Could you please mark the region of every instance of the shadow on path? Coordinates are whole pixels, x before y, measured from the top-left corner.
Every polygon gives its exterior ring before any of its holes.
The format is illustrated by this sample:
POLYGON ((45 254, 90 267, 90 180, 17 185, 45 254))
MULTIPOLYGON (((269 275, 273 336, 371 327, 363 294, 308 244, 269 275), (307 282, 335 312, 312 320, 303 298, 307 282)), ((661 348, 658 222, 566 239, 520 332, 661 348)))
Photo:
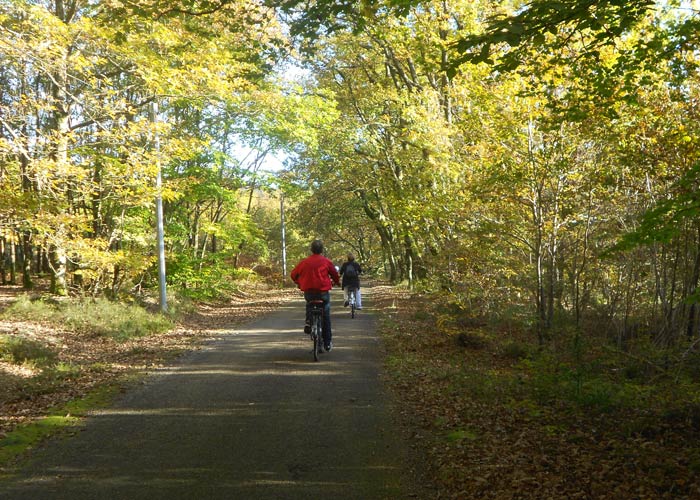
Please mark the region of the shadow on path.
POLYGON ((158 499, 162 498, 291 499, 353 499, 406 498, 416 490, 404 464, 407 452, 388 414, 388 402, 379 381, 378 345, 372 316, 364 311, 353 320, 334 296, 333 311, 334 349, 315 364, 309 339, 300 331, 303 324, 303 303, 299 301, 247 326, 231 331, 199 351, 188 354, 175 365, 155 371, 142 386, 122 397, 113 407, 93 413, 80 433, 66 440, 54 440, 35 452, 31 462, 0 486, 1 499, 158 499))

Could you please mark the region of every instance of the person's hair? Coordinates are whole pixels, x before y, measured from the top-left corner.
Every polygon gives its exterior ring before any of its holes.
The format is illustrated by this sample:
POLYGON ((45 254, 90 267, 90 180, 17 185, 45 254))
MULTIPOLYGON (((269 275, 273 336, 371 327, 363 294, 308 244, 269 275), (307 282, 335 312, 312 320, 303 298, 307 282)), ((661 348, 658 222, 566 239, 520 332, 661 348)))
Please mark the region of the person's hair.
POLYGON ((315 254, 320 254, 322 253, 324 248, 323 243, 321 240, 314 240, 311 244, 311 252, 315 254))
POLYGON ((350 261, 354 261, 355 258, 353 254, 352 253, 348 253, 347 255, 347 259, 350 261))

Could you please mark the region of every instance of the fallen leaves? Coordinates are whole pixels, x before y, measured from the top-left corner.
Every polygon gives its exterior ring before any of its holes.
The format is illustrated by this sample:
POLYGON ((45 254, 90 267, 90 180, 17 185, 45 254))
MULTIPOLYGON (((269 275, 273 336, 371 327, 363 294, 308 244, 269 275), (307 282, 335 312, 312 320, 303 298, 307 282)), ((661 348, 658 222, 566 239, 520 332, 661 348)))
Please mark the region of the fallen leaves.
MULTIPOLYGON (((69 368, 63 378, 42 379, 39 370, 28 365, 0 362, 0 438, 19 425, 35 421, 47 415, 51 408, 62 405, 73 399, 83 396, 99 385, 107 383, 122 375, 152 369, 161 365, 179 354, 198 347, 203 341, 278 308, 280 304, 298 296, 297 290, 270 288, 260 284, 225 303, 204 305, 181 321, 176 328, 168 332, 119 342, 109 338, 61 330, 47 324, 29 321, 0 321, 0 334, 19 335, 49 344, 55 349, 59 363, 69 368)), ((6 304, 25 292, 17 287, 0 287, 0 303, 6 304)))
MULTIPOLYGON (((587 411, 554 400, 534 401, 518 388, 532 382, 518 377, 516 356, 506 360, 489 343, 460 342, 458 333, 447 335, 444 327, 449 323, 442 317, 439 327, 426 311, 431 309, 423 297, 415 296, 408 300, 387 287, 374 287, 372 297, 379 309, 386 306, 381 328, 389 356, 386 367, 390 386, 395 394, 398 418, 408 427, 417 459, 425 467, 434 484, 436 498, 523 499, 700 499, 700 431, 688 414, 665 423, 663 416, 646 408, 603 412, 587 411)), ((480 333, 464 337, 471 341, 480 333)))

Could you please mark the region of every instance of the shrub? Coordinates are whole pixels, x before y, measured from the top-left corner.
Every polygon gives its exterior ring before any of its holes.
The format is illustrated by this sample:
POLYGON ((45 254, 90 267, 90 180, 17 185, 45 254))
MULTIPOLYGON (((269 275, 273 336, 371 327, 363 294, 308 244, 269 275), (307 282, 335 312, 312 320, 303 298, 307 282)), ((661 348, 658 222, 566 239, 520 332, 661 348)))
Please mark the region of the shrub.
POLYGON ((72 330, 87 333, 110 337, 118 341, 123 341, 136 337, 141 337, 153 333, 161 333, 173 327, 169 319, 159 314, 153 314, 138 306, 131 306, 113 302, 103 299, 67 303, 62 309, 61 314, 65 325, 72 330))
POLYGON ((489 345, 489 339, 483 335, 477 332, 459 332, 455 337, 456 341, 458 345, 467 349, 471 349, 478 350, 487 348, 489 345))
POLYGON ((1 358, 13 363, 29 363, 39 365, 49 365, 54 363, 56 358, 56 353, 46 346, 36 341, 19 336, 0 335, 0 358, 1 358))
POLYGON ((19 297, 2 315, 6 317, 19 320, 44 321, 49 321, 53 319, 56 311, 56 303, 52 303, 39 299, 32 299, 26 294, 19 297))
POLYGON ((502 348, 502 354, 507 358, 519 361, 530 357, 532 350, 531 346, 520 342, 512 341, 505 344, 502 348))

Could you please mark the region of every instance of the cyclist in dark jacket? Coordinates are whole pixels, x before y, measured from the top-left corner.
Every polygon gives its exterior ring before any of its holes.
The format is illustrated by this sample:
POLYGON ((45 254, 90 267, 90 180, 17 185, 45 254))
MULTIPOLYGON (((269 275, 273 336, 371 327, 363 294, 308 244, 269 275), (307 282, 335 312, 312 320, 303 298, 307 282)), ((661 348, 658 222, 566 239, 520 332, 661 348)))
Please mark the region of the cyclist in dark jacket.
POLYGON ((310 334, 310 318, 311 300, 319 299, 323 300, 324 305, 323 324, 322 328, 325 351, 330 351, 332 347, 332 338, 330 314, 330 290, 333 284, 339 285, 340 277, 332 261, 322 255, 324 247, 320 240, 314 240, 311 245, 311 255, 300 261, 290 274, 291 278, 303 292, 307 303, 305 332, 310 334))
POLYGON ((346 262, 342 264, 339 272, 342 276, 342 285, 344 296, 344 304, 345 308, 349 305, 348 296, 349 287, 356 289, 356 309, 362 309, 360 286, 360 280, 359 276, 362 272, 361 266, 355 260, 353 253, 348 253, 346 262))

